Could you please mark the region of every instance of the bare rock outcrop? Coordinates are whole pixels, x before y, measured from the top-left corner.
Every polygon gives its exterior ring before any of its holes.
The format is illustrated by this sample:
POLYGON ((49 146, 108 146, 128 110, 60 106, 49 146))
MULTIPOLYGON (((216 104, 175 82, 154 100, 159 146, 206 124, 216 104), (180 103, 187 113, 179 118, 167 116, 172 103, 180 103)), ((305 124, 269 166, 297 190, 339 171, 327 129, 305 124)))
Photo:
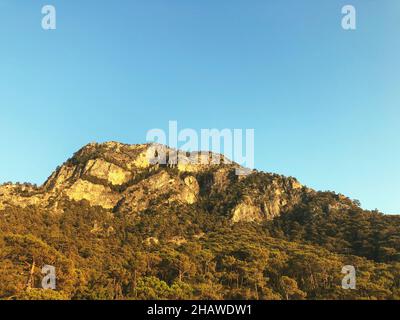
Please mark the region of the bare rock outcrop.
MULTIPOLYGON (((100 206, 112 213, 127 214, 139 216, 149 208, 156 212, 168 206, 190 206, 198 204, 212 212, 224 215, 234 223, 243 222, 258 222, 271 219, 291 210, 301 202, 303 198, 315 191, 304 187, 295 179, 273 174, 254 172, 248 176, 236 176, 235 171, 239 166, 223 156, 207 152, 192 153, 175 150, 165 146, 150 144, 128 145, 116 142, 108 142, 102 144, 90 143, 77 152, 51 175, 42 187, 35 187, 28 184, 18 185, 8 184, 0 186, 0 210, 10 206, 24 207, 33 206, 53 208, 55 212, 60 212, 59 204, 65 198, 71 201, 86 201, 92 206, 100 206)), ((330 210, 339 210, 345 206, 345 202, 338 198, 338 202, 331 205, 330 210)))

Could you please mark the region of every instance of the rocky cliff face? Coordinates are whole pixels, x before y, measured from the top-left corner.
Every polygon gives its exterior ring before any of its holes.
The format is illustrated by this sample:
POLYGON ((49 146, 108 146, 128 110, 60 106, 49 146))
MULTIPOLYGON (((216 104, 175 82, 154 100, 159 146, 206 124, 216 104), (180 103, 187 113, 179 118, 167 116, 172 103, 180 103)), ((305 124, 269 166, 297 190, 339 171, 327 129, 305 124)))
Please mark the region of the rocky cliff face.
POLYGON ((316 192, 302 186, 296 179, 256 171, 245 177, 237 177, 234 170, 240 166, 221 156, 221 163, 215 163, 215 155, 210 153, 196 154, 175 151, 164 146, 157 146, 168 154, 174 154, 179 159, 177 164, 167 159, 165 164, 155 163, 151 156, 154 145, 145 144, 139 145, 127 145, 115 142, 109 142, 102 144, 92 143, 79 150, 74 156, 57 169, 41 187, 35 187, 29 184, 0 186, 0 210, 10 205, 23 207, 36 206, 51 208, 56 212, 64 209, 59 204, 63 198, 76 201, 88 201, 91 206, 100 206, 115 213, 137 215, 150 208, 155 209, 160 206, 180 205, 203 206, 212 212, 224 215, 234 223, 243 222, 256 222, 271 219, 291 209, 316 192))

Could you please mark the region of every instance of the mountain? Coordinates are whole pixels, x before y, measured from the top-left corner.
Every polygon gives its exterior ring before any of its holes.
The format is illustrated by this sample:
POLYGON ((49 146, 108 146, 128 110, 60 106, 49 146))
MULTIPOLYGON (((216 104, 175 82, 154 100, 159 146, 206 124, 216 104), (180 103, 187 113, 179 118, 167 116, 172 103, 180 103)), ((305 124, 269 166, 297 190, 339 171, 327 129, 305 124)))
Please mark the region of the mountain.
MULTIPOLYGON (((255 189, 246 188, 239 191, 241 181, 235 173, 235 169, 240 167, 222 158, 221 164, 212 164, 213 153, 202 154, 207 157, 206 161, 193 161, 190 154, 180 152, 177 164, 151 164, 152 160, 147 156, 152 145, 126 145, 114 142, 101 144, 89 144, 80 150, 50 176, 43 186, 38 188, 28 184, 20 185, 5 185, 1 187, 0 208, 5 208, 7 204, 25 207, 31 205, 60 211, 59 201, 65 198, 75 201, 86 200, 92 206, 99 206, 117 213, 136 215, 150 207, 167 205, 173 203, 190 205, 206 201, 212 206, 221 211, 234 222, 247 221, 260 221, 272 218, 288 210, 301 201, 301 198, 314 191, 303 187, 293 178, 286 178, 276 175, 265 175, 266 185, 257 185, 255 189), (217 200, 229 190, 236 193, 229 199, 217 200)), ((167 154, 175 151, 163 146, 167 154)))
POLYGON ((0 187, 0 298, 7 299, 277 299, 400 299, 400 217, 362 210, 358 202, 332 192, 318 192, 302 185, 294 178, 254 170, 247 176, 235 175, 240 166, 222 156, 207 152, 198 154, 179 151, 158 145, 155 153, 153 144, 129 145, 110 142, 101 144, 91 143, 77 152, 51 175, 42 186, 6 183, 0 187), (41 268, 44 264, 56 267, 57 291, 41 290, 41 268), (342 288, 342 268, 351 264, 357 269, 357 289, 348 291, 342 288), (164 164, 154 161, 160 151, 168 155, 164 164))

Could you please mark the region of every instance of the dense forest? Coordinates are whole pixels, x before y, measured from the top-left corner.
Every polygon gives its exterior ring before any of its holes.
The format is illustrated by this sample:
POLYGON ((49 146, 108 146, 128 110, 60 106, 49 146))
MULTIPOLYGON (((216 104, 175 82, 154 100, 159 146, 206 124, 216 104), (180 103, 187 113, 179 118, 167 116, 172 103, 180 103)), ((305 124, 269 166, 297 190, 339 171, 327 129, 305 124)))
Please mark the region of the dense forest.
MULTIPOLYGON (((257 172, 228 184, 222 192, 213 191, 211 182, 212 170, 193 174, 200 186, 198 201, 189 204, 179 201, 164 203, 174 195, 168 192, 151 199, 147 207, 137 212, 128 212, 121 201, 112 209, 96 206, 85 200, 72 200, 64 195, 56 199, 50 198, 46 207, 30 204, 26 206, 4 205, 0 212, 0 299, 285 299, 400 299, 400 216, 388 216, 381 213, 362 210, 357 202, 331 192, 297 192, 290 204, 278 215, 258 221, 233 221, 230 213, 235 204, 252 195, 253 208, 261 199, 258 195, 268 195, 270 184, 288 183, 285 177, 257 172), (56 267, 57 290, 43 290, 41 286, 43 264, 56 267), (356 268, 356 289, 342 289, 342 267, 350 264, 356 268), (54 210, 54 201, 61 210, 54 210)), ((186 173, 177 172, 175 168, 161 168, 170 174, 185 179, 186 173)), ((151 174, 143 174, 141 179, 145 179, 151 174)))
MULTIPOLYGON (((162 212, 146 212, 137 220, 113 214, 99 207, 91 207, 86 201, 74 202, 64 201, 65 212, 57 217, 50 212, 39 212, 32 208, 7 210, 0 212, 0 280, 0 298, 8 299, 232 299, 400 299, 400 272, 399 237, 400 217, 387 217, 378 213, 358 211, 341 214, 311 213, 313 202, 293 212, 262 224, 242 223, 233 225, 222 217, 211 214, 199 207, 194 210, 189 206, 176 206, 162 212), (39 289, 42 276, 39 268, 35 269, 33 287, 27 291, 27 283, 33 262, 37 265, 49 264, 57 267, 57 291, 39 289), (341 270, 343 265, 354 265, 357 269, 357 290, 345 290, 341 288, 341 270)), ((330 196, 323 194, 316 201, 328 201, 330 196)))

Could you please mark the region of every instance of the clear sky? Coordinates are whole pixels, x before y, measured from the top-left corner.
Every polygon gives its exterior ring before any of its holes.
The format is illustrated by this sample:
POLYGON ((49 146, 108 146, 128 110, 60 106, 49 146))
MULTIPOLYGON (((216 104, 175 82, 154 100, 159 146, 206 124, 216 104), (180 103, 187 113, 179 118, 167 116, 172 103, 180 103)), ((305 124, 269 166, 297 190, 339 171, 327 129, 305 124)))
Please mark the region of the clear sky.
POLYGON ((0 0, 0 181, 27 181, 41 184, 55 168, 88 142, 114 140, 132 144, 145 142, 146 132, 154 127, 167 129, 169 120, 177 120, 179 128, 255 128, 255 168, 297 177, 302 183, 319 190, 333 190, 360 200, 364 208, 381 210, 387 213, 400 213, 400 0, 394 0, 281 0, 277 1, 259 0, 84 0, 0 0), (48 3, 57 8, 57 31, 44 31, 41 27, 41 7, 48 3), (353 4, 357 11, 357 31, 344 31, 341 26, 341 7, 347 4, 353 4))

